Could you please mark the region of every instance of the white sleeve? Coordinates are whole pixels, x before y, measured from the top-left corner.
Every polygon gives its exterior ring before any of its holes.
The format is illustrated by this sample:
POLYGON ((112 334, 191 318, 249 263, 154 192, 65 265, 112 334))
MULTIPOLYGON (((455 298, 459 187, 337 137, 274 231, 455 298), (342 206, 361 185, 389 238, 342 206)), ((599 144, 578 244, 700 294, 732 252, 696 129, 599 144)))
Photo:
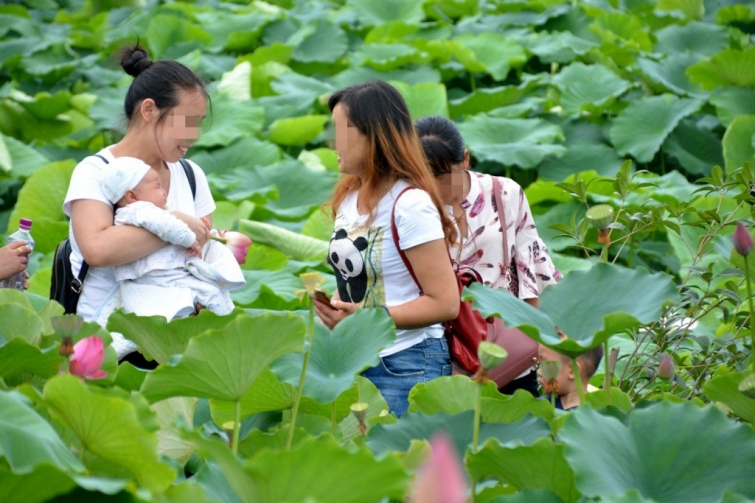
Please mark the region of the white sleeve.
POLYGON ((111 207, 112 205, 102 189, 101 181, 104 162, 97 159, 93 160, 89 156, 80 162, 73 171, 66 196, 64 201, 63 210, 66 215, 70 217, 72 203, 77 200, 94 200, 102 202, 111 207), (103 166, 96 164, 101 163, 103 166))
POLYGON ((194 202, 195 206, 195 215, 198 217, 203 217, 209 215, 215 211, 216 205, 212 196, 206 176, 202 169, 196 164, 189 160, 189 162, 194 171, 196 183, 196 194, 194 202))
POLYGON ((398 199, 395 208, 396 225, 399 237, 399 246, 403 251, 425 243, 445 238, 439 213, 428 193, 417 188, 406 192, 398 199))
POLYGON ((137 202, 116 210, 115 225, 131 225, 144 228, 164 241, 188 248, 196 242, 196 236, 187 225, 169 212, 147 202, 137 202))

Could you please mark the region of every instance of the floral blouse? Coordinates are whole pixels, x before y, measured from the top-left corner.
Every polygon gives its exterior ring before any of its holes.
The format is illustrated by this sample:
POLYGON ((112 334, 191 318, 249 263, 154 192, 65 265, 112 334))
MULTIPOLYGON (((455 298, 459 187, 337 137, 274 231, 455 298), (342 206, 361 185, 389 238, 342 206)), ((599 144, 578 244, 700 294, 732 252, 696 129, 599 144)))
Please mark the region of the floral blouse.
MULTIPOLYGON (((514 180, 469 171, 471 183, 469 194, 460 204, 465 211, 469 236, 464 236, 449 250, 457 266, 472 268, 482 277, 484 284, 495 289, 505 289, 522 299, 539 297, 544 287, 557 282, 562 276, 553 263, 547 252, 546 246, 539 236, 523 189, 514 180), (504 264, 503 242, 492 184, 494 180, 500 183, 507 227, 507 242, 511 249, 509 253, 511 264, 504 264), (511 281, 515 273, 518 279, 511 281)), ((452 215, 452 208, 447 205, 448 212, 452 215)))

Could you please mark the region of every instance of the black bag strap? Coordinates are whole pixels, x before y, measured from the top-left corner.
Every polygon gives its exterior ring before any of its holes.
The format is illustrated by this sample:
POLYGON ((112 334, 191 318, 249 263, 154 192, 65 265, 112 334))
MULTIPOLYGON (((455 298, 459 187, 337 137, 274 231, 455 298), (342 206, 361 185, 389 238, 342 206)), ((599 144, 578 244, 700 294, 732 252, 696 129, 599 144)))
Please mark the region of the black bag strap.
POLYGON ((190 164, 187 160, 182 158, 179 161, 184 170, 186 177, 187 178, 192 192, 192 196, 195 201, 196 197, 196 180, 194 170, 190 164))

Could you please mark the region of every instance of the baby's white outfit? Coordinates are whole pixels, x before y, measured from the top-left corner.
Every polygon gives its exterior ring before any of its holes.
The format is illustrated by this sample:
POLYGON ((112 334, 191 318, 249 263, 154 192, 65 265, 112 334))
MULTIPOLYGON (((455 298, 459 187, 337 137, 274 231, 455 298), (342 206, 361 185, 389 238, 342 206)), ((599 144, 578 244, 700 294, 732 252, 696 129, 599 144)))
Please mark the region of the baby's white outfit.
MULTIPOLYGON (((187 225, 169 212, 145 201, 139 201, 118 209, 115 214, 115 225, 131 225, 144 228, 168 243, 152 254, 132 262, 114 267, 115 278, 120 283, 123 308, 127 312, 132 312, 142 316, 162 315, 169 321, 174 318, 187 316, 193 312, 197 303, 220 315, 230 314, 234 307, 228 291, 244 284, 243 275, 238 267, 231 251, 220 243, 210 241, 203 250, 205 254, 212 248, 214 255, 221 254, 224 264, 231 258, 242 280, 221 285, 207 277, 194 274, 187 266, 187 250, 196 240, 196 236, 187 225)), ((192 257, 191 262, 202 261, 192 257)))

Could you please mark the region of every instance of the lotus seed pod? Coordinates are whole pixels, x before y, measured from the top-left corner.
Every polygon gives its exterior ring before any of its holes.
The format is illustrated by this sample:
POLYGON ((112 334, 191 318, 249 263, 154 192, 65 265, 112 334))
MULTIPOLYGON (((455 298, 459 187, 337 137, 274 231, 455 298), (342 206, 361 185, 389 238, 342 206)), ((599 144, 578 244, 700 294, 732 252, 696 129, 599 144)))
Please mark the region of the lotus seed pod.
POLYGON ((508 355, 505 349, 491 342, 484 341, 480 343, 478 350, 478 357, 481 363, 481 366, 486 370, 490 370, 498 366, 504 362, 508 355))
POLYGON ((673 362, 671 358, 668 354, 665 354, 662 359, 658 367, 657 372, 657 377, 666 380, 670 380, 674 375, 674 366, 673 362))
POLYGON ((62 341, 59 349, 59 353, 61 356, 68 357, 72 355, 74 351, 74 347, 73 342, 71 337, 64 337, 62 341))
POLYGON ((323 284, 325 280, 319 272, 310 272, 308 273, 304 273, 299 276, 302 281, 303 282, 308 294, 313 295, 315 294, 315 290, 322 284, 323 284))
POLYGON ((561 360, 553 360, 549 361, 544 361, 539 364, 540 369, 544 378, 549 381, 557 378, 560 372, 562 364, 561 360))
POLYGON ((65 315, 57 316, 50 319, 51 324, 56 334, 64 338, 71 338, 79 331, 84 322, 83 318, 74 314, 67 314, 65 315))
POLYGON ((743 256, 747 255, 753 250, 753 240, 752 236, 745 226, 740 222, 738 221, 736 229, 732 237, 733 244, 736 251, 743 256))
POLYGON ((366 420, 366 416, 368 408, 368 404, 363 402, 358 402, 351 405, 350 409, 355 418, 361 423, 362 423, 366 420))
POLYGON ((751 398, 755 399, 755 374, 751 374, 743 379, 740 383, 738 387, 739 391, 751 398))
POLYGON ((613 208, 609 205, 605 204, 602 204, 591 207, 586 213, 586 217, 591 224, 598 230, 606 230, 613 220, 613 208))

